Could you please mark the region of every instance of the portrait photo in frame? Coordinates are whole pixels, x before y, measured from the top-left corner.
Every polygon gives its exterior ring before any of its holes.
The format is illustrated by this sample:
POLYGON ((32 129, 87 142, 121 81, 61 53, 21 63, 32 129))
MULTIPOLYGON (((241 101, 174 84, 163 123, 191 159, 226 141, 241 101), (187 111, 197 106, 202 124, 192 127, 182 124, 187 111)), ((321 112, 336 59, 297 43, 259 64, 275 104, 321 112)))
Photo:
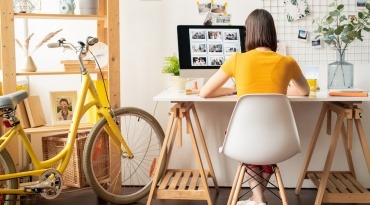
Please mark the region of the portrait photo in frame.
POLYGON ((77 98, 77 91, 50 91, 51 112, 52 114, 52 125, 66 125, 70 124, 72 119, 75 106, 77 98))

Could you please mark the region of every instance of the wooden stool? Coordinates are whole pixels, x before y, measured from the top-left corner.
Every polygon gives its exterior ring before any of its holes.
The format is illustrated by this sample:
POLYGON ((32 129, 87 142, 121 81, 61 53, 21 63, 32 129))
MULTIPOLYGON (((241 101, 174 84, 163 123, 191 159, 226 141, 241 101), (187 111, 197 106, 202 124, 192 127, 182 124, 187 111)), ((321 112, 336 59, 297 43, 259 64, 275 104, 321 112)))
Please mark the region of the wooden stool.
POLYGON ((152 199, 171 199, 194 200, 206 200, 209 205, 213 205, 210 195, 207 179, 211 176, 217 193, 219 192, 218 184, 215 175, 201 128, 196 110, 194 104, 195 103, 178 103, 171 108, 170 119, 166 130, 164 142, 161 151, 157 167, 161 167, 162 163, 166 163, 166 167, 162 179, 159 179, 159 169, 156 170, 148 198, 147 205, 151 205, 152 199), (182 121, 185 117, 186 123, 186 129, 191 139, 194 152, 197 163, 198 169, 182 169, 180 170, 168 169, 168 164, 176 136, 178 137, 178 144, 180 148, 182 145, 182 121), (200 140, 208 166, 209 170, 205 170, 203 164, 194 130, 191 120, 190 111, 192 111, 193 117, 197 127, 200 140), (163 156, 167 151, 167 162, 163 160, 163 156))
POLYGON ((300 177, 297 184, 295 192, 299 194, 302 184, 304 179, 311 179, 318 189, 315 205, 320 205, 323 203, 370 203, 370 192, 356 180, 355 172, 351 152, 352 146, 353 124, 354 122, 358 134, 369 172, 370 172, 370 154, 360 118, 361 118, 362 109, 358 108, 354 103, 342 103, 325 102, 322 109, 315 129, 301 173, 300 177), (307 171, 324 119, 325 115, 327 115, 327 134, 331 136, 331 144, 330 145, 325 165, 323 171, 307 171), (333 172, 330 171, 340 133, 342 136, 346 154, 349 171, 333 172), (331 134, 331 112, 337 113, 337 118, 333 134, 331 134), (344 124, 344 119, 347 118, 347 130, 344 124))

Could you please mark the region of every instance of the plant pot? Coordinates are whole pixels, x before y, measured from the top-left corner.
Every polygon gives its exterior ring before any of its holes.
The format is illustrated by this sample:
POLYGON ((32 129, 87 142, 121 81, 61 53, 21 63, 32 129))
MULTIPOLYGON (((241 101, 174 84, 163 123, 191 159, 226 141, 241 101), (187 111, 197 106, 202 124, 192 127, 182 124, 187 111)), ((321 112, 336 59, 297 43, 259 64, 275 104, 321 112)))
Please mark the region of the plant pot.
POLYGON ((184 78, 179 77, 181 76, 171 76, 171 90, 175 91, 182 92, 185 90, 186 84, 186 79, 184 78))
POLYGON ((98 0, 79 0, 79 4, 80 14, 85 15, 96 15, 98 10, 98 0))
POLYGON ((329 64, 328 67, 328 89, 349 89, 353 88, 354 74, 354 68, 353 64, 350 63, 345 61, 345 51, 339 52, 341 51, 337 51, 337 61, 329 64))

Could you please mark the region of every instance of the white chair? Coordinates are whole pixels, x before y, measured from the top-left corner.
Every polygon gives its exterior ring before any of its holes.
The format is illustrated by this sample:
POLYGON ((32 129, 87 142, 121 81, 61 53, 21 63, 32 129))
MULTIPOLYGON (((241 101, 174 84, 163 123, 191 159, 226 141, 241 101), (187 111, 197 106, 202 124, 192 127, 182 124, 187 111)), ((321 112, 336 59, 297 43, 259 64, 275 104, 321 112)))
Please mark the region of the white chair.
POLYGON ((249 164, 260 165, 272 165, 278 186, 280 197, 284 205, 286 205, 287 201, 281 175, 277 163, 284 161, 292 157, 296 154, 300 152, 300 143, 295 121, 290 104, 287 96, 279 94, 249 94, 241 97, 238 101, 235 107, 229 123, 223 146, 220 150, 227 156, 238 161, 239 165, 237 171, 229 198, 228 205, 234 205, 238 200, 240 190, 244 179, 245 169, 249 164))

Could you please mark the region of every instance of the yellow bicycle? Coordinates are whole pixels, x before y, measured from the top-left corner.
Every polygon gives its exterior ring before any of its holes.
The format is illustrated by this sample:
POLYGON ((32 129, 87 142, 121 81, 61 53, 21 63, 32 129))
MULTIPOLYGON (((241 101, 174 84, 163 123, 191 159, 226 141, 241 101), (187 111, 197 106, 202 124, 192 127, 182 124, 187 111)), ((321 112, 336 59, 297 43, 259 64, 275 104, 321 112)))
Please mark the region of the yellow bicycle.
POLYGON ((83 65, 83 59, 89 51, 89 47, 98 42, 98 38, 88 37, 86 42, 80 42, 76 47, 62 38, 56 43, 49 44, 48 47, 61 47, 65 49, 70 49, 76 52, 81 68, 82 82, 69 130, 66 145, 57 155, 47 160, 38 159, 32 146, 16 115, 17 104, 29 96, 26 91, 19 91, 9 94, 0 97, 0 114, 7 129, 6 133, 0 137, 0 204, 16 204, 17 195, 31 195, 38 194, 47 199, 54 199, 61 193, 63 184, 62 174, 70 161, 80 122, 82 117, 90 108, 95 107, 99 119, 90 131, 85 143, 83 153, 83 168, 86 179, 92 189, 102 199, 113 203, 122 204, 133 203, 147 196, 150 190, 154 169, 160 169, 161 174, 165 166, 155 168, 164 137, 164 133, 160 125, 152 115, 141 109, 133 107, 126 107, 115 109, 103 106, 89 73, 83 65), (15 137, 19 137, 27 152, 34 168, 27 171, 17 172, 13 160, 5 148, 15 137), (20 186, 19 178, 33 176, 40 178, 34 185, 20 186), (110 158, 117 159, 113 164, 110 158), (57 168, 51 167, 58 164, 57 168))

